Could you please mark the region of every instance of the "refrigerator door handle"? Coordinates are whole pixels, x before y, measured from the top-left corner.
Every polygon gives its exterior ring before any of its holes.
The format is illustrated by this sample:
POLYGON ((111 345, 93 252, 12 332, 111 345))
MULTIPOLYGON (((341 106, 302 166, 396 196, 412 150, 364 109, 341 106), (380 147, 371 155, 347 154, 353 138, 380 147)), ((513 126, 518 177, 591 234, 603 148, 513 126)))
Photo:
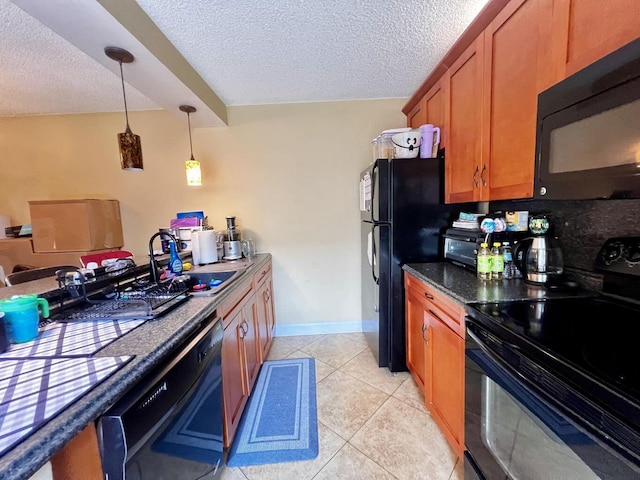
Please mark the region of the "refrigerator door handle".
POLYGON ((375 205, 377 205, 376 194, 376 189, 377 171, 379 167, 377 160, 372 167, 371 172, 371 220, 374 224, 380 220, 375 218, 375 205))
POLYGON ((375 284, 379 286, 379 278, 375 272, 375 267, 377 263, 377 256, 374 231, 375 227, 380 227, 380 225, 373 223, 371 227, 371 231, 368 236, 368 241, 367 252, 371 269, 373 279, 375 284))

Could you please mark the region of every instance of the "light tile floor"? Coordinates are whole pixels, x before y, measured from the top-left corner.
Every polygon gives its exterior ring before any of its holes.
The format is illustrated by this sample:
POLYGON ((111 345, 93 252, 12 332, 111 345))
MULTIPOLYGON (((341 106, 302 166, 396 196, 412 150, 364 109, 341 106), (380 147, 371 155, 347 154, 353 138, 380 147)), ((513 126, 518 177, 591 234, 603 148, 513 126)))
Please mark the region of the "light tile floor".
POLYGON ((317 458, 309 461, 284 463, 252 467, 226 468, 222 475, 223 480, 406 480, 463 480, 463 467, 426 409, 421 394, 409 373, 405 372, 393 374, 386 369, 379 368, 361 333, 348 334, 278 337, 274 339, 268 360, 314 356, 316 367, 317 395, 320 452, 317 458))

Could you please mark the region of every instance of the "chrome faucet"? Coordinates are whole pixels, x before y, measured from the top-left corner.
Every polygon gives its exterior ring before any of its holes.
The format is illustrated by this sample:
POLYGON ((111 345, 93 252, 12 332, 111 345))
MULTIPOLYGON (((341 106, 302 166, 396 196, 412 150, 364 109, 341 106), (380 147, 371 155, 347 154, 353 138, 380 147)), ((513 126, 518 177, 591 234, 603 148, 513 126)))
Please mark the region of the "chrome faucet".
POLYGON ((174 235, 166 232, 155 232, 151 237, 149 241, 149 250, 150 262, 149 266, 150 270, 150 278, 153 283, 159 283, 158 265, 155 259, 153 252, 153 242, 157 237, 162 235, 170 237, 171 241, 175 243, 177 249, 178 247, 178 242, 174 235))

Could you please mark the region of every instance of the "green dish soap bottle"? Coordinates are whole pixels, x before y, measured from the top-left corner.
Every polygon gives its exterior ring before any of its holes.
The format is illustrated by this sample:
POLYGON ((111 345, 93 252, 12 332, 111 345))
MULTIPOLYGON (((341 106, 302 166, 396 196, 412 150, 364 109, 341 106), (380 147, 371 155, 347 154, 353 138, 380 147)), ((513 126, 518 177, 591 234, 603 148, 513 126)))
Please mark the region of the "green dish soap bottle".
POLYGON ((169 271, 177 275, 181 275, 183 271, 183 264, 178 254, 175 242, 173 241, 169 241, 170 254, 169 265, 169 271))

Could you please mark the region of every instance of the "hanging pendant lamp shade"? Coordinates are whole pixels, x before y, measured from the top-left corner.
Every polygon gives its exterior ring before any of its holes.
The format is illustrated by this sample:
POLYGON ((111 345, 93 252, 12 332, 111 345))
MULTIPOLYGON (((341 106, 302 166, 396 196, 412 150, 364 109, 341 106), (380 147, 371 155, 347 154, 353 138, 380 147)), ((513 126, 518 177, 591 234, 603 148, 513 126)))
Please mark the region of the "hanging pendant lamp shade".
POLYGON ((110 58, 119 62, 125 111, 126 125, 124 133, 117 134, 121 160, 121 169, 129 171, 139 171, 143 170, 143 161, 140 137, 132 132, 128 120, 128 114, 125 88, 122 65, 124 63, 130 63, 134 61, 134 56, 126 50, 116 47, 105 47, 105 54, 110 58))
POLYGON ((187 105, 182 105, 178 108, 183 112, 187 113, 190 149, 190 159, 185 162, 187 182, 187 186, 201 186, 202 184, 200 162, 196 160, 193 155, 191 131, 190 120, 190 114, 196 111, 195 107, 187 105))

